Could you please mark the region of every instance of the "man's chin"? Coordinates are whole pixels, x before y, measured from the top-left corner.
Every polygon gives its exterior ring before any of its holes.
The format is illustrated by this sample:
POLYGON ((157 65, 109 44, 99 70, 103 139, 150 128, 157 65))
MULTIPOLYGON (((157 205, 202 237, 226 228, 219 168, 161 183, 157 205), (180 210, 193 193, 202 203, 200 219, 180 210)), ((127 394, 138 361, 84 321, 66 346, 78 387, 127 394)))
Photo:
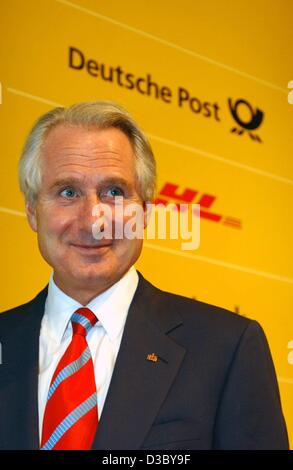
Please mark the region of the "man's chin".
POLYGON ((108 266, 106 266, 101 263, 95 263, 97 264, 92 263, 91 265, 82 266, 77 270, 73 272, 73 276, 76 284, 77 284, 82 288, 86 288, 90 286, 102 284, 107 283, 113 276, 113 270, 112 273, 108 266))

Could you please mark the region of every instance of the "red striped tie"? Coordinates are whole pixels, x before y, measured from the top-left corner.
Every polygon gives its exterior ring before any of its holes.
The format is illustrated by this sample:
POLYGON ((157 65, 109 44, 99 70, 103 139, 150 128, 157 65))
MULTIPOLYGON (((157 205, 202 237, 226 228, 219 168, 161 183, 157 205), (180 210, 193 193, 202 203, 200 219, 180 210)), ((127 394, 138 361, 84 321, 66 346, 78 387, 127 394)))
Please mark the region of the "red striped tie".
POLYGON ((97 396, 92 358, 86 339, 87 333, 98 320, 89 308, 79 308, 71 317, 73 332, 72 340, 57 366, 50 385, 44 416, 41 446, 41 450, 86 450, 91 448, 94 439, 98 424, 97 396))

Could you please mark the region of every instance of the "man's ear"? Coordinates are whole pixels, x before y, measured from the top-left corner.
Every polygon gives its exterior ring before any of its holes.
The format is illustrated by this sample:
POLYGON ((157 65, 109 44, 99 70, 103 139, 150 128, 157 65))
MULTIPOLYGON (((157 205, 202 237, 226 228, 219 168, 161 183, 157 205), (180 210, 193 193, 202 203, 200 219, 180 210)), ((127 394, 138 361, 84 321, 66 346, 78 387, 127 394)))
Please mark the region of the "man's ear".
POLYGON ((37 232, 37 225, 36 208, 36 204, 35 204, 31 202, 26 202, 26 211, 27 217, 29 224, 33 231, 37 232))

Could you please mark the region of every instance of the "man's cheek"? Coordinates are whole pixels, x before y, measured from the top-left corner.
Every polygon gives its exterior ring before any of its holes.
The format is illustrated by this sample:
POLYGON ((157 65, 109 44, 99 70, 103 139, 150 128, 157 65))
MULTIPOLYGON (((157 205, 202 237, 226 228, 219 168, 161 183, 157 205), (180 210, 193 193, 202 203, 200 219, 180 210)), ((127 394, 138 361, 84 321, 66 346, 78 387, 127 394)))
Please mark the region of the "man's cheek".
POLYGON ((67 233, 69 230, 73 230, 74 226, 74 220, 70 217, 63 211, 57 211, 59 212, 55 212, 52 214, 48 214, 47 220, 44 222, 46 223, 48 232, 53 235, 60 236, 67 233))

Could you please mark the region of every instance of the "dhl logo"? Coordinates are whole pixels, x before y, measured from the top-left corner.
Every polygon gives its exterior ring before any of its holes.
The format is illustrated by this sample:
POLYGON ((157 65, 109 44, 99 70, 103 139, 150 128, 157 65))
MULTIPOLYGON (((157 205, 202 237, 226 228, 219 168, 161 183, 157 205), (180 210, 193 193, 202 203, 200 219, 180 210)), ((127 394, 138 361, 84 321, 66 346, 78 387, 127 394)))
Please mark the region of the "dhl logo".
POLYGON ((171 202, 175 204, 175 210, 183 210, 179 203, 195 203, 200 204, 200 217, 209 221, 222 224, 229 227, 241 229, 242 225, 241 220, 237 218, 229 216, 225 216, 221 214, 213 212, 211 208, 217 198, 216 196, 205 193, 201 193, 197 190, 189 188, 185 188, 181 193, 178 190, 180 186, 169 182, 166 182, 160 191, 158 196, 153 203, 166 205, 171 202))

